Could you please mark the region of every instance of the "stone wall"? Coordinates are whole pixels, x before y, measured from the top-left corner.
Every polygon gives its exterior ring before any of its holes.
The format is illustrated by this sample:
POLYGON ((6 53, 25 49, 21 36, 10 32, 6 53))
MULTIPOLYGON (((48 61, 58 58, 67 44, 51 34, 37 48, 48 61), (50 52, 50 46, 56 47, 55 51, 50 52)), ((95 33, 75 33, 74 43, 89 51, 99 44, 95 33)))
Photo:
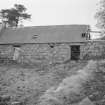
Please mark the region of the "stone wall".
POLYGON ((10 45, 1 45, 0 48, 0 55, 2 55, 2 57, 7 57, 11 59, 12 59, 13 53, 13 47, 10 45))
POLYGON ((97 59, 105 59, 105 41, 90 41, 92 42, 85 43, 85 45, 83 49, 82 50, 82 55, 83 59, 87 60, 94 59, 94 60, 97 59))
MULTIPOLYGON (((72 44, 68 43, 70 44, 54 44, 54 46, 51 45, 53 44, 24 44, 20 45, 20 49, 22 50, 20 50, 18 59, 16 61, 20 63, 26 63, 31 64, 42 63, 40 64, 44 63, 49 64, 56 63, 60 63, 64 62, 68 60, 70 60, 71 55, 70 46, 72 44)), ((8 58, 8 59, 13 60, 14 50, 14 49, 13 45, 0 45, 0 55, 1 59, 8 58)), ((83 45, 82 44, 80 48, 82 52, 83 46, 83 45)), ((82 59, 82 54, 80 56, 82 59)))

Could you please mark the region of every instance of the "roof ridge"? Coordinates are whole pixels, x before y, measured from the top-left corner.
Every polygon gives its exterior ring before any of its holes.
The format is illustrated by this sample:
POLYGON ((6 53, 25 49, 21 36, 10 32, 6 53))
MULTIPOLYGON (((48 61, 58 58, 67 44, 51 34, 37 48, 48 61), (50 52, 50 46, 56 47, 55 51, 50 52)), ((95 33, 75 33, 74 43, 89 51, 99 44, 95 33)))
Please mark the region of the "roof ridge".
POLYGON ((62 24, 60 25, 43 25, 35 26, 31 26, 19 27, 14 27, 16 28, 11 27, 7 27, 7 29, 15 29, 13 30, 18 29, 30 28, 41 27, 50 27, 63 26, 90 26, 87 24, 62 24))

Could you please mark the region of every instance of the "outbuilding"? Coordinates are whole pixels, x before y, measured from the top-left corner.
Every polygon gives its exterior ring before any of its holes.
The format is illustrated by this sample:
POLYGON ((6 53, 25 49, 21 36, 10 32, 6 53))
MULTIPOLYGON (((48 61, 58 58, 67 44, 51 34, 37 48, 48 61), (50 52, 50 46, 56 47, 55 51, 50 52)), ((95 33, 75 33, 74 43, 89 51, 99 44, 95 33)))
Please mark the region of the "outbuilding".
POLYGON ((63 62, 67 60, 77 60, 82 59, 82 49, 84 48, 85 44, 89 39, 90 41, 89 26, 90 25, 57 25, 39 26, 22 27, 16 28, 12 28, 10 27, 6 28, 1 25, 0 36, 0 57, 3 58, 7 58, 21 62, 27 62, 35 63, 36 61, 49 62, 63 62))

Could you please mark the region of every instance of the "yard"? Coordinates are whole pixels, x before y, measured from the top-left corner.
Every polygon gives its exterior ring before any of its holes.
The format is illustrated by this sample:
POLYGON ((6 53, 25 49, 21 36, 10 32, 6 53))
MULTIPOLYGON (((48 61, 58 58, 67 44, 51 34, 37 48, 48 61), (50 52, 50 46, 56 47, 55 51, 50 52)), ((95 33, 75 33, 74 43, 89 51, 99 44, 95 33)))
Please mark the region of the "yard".
MULTIPOLYGON (((104 67, 105 63, 104 61, 89 61, 89 63, 86 61, 80 61, 76 62, 74 61, 70 61, 62 64, 50 65, 39 65, 31 66, 15 64, 13 65, 1 65, 0 68, 0 91, 1 101, 1 105, 5 105, 5 99, 7 99, 6 103, 8 103, 14 105, 63 105, 71 105, 69 104, 78 105, 86 105, 86 103, 84 100, 85 98, 90 97, 90 103, 94 104, 97 100, 97 103, 104 101, 102 91, 104 94, 104 90, 101 90, 105 87, 103 79, 105 80, 104 72, 105 66, 104 67), (85 104, 81 103, 78 102, 82 102, 82 99, 85 104), (96 77, 100 77, 98 78, 96 80, 96 77)), ((100 105, 105 105, 103 104, 97 104, 100 105)), ((87 105, 89 104, 89 102, 88 101, 87 105)))

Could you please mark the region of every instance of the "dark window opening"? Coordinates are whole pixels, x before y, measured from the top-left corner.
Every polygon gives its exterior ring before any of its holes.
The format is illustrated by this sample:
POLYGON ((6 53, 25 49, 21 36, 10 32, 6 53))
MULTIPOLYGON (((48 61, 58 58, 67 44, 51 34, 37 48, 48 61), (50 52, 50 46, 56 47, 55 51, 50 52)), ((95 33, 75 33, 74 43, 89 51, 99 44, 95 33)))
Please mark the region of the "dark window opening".
POLYGON ((13 45, 13 47, 21 47, 21 46, 17 44, 18 45, 13 45))
POLYGON ((54 46, 52 45, 49 46, 52 48, 54 48, 54 46))
POLYGON ((72 45, 71 48, 71 60, 79 60, 80 58, 80 46, 78 45, 72 45))
POLYGON ((86 33, 82 33, 82 36, 83 38, 86 37, 86 33))
POLYGON ((51 47, 49 48, 54 48, 56 46, 54 45, 56 44, 52 43, 47 44, 51 47))
POLYGON ((33 34, 32 39, 34 39, 38 38, 38 35, 34 35, 33 34))

